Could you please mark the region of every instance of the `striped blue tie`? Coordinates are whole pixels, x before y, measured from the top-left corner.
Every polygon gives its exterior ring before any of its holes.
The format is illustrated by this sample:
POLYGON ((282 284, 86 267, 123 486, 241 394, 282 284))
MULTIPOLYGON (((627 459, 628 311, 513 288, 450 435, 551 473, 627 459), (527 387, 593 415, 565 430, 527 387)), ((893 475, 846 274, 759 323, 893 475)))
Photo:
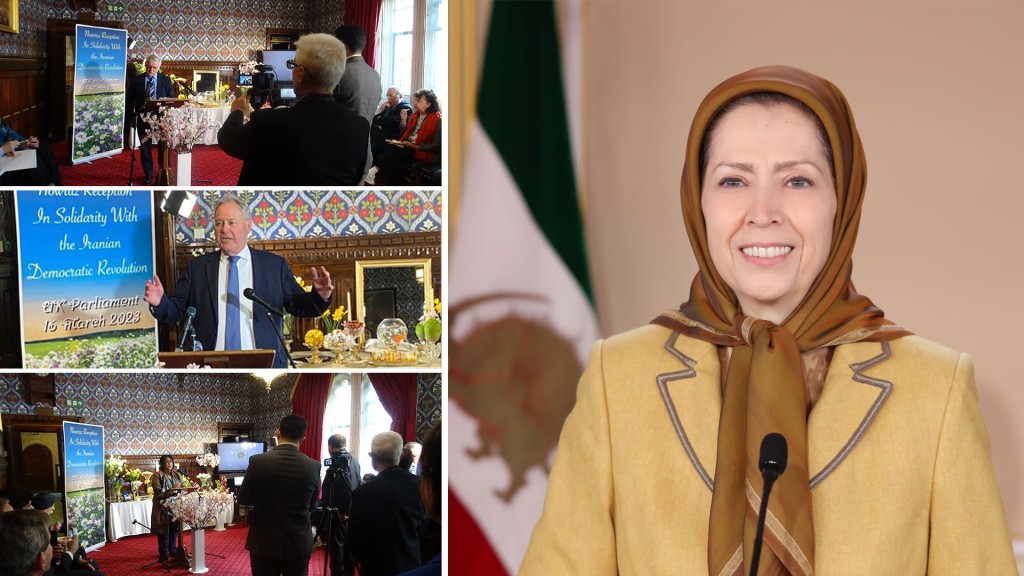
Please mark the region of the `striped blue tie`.
POLYGON ((155 81, 153 76, 147 76, 147 97, 150 99, 156 99, 156 90, 155 81))
POLYGON ((239 256, 229 256, 230 264, 228 271, 228 280, 226 314, 225 327, 225 350, 241 350, 240 321, 239 278, 237 263, 239 256))

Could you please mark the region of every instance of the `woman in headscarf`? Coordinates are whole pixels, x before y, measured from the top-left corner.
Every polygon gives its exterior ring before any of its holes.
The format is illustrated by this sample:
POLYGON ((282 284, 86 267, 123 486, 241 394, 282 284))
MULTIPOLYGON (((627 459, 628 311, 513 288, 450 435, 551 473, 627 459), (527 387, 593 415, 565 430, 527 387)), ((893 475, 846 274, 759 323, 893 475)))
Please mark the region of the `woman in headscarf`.
POLYGON ((579 387, 576 406, 563 427, 541 520, 536 528, 520 574, 686 574, 737 575, 749 572, 763 483, 758 464, 762 439, 769 433, 781 433, 788 443, 788 465, 771 493, 758 574, 805 576, 813 574, 1016 574, 1014 560, 969 357, 923 339, 896 325, 852 286, 852 259, 867 174, 864 153, 846 97, 827 80, 794 68, 773 65, 744 72, 715 87, 699 107, 689 135, 681 188, 684 221, 699 267, 686 303, 655 318, 650 325, 597 343, 579 387))

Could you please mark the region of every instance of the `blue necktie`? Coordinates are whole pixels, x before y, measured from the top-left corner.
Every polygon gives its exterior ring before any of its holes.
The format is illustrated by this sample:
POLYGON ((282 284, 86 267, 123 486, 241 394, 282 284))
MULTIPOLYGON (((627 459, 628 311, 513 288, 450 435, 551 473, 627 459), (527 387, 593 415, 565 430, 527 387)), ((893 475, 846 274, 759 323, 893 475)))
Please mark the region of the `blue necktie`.
POLYGON ((156 95, 155 85, 155 81, 153 76, 147 76, 147 95, 149 99, 155 99, 156 95))
POLYGON ((240 321, 239 278, 237 263, 239 256, 229 256, 230 264, 228 271, 228 282, 225 327, 225 350, 241 350, 240 321))

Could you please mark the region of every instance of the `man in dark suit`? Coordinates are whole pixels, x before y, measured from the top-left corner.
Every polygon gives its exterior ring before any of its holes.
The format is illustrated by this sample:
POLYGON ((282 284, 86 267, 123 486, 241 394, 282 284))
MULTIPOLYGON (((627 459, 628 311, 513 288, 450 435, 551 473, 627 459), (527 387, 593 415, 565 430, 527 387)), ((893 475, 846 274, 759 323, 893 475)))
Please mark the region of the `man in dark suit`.
POLYGON ((196 308, 193 325, 203 350, 233 350, 276 349, 274 368, 287 368, 286 355, 274 328, 282 330, 282 318, 275 315, 272 321, 259 304, 241 296, 248 287, 278 310, 284 309, 297 317, 316 317, 329 307, 334 286, 326 269, 311 269, 312 291, 307 293, 300 287, 286 261, 273 253, 249 248, 247 242, 252 223, 248 208, 240 198, 230 194, 218 200, 214 213, 216 243, 220 250, 194 258, 179 279, 172 294, 167 295, 160 280, 156 275, 146 283, 144 296, 154 317, 161 322, 178 323, 184 319, 188 306, 196 308))
MULTIPOLYGON (((334 93, 336 101, 371 122, 381 97, 382 87, 380 75, 363 58, 361 54, 366 42, 366 34, 359 25, 342 25, 336 29, 335 36, 344 44, 347 56, 345 70, 334 93)), ((366 163, 364 173, 372 164, 372 154, 368 140, 366 163)))
POLYGON ((379 106, 371 122, 371 149, 375 160, 380 156, 387 145, 386 140, 398 140, 402 135, 403 127, 412 115, 412 108, 410 104, 404 101, 402 93, 395 87, 389 87, 386 94, 386 101, 379 106))
MULTIPOLYGON (((175 98, 175 93, 169 77, 159 73, 162 60, 154 55, 149 55, 145 61, 146 73, 135 76, 132 80, 127 99, 129 108, 128 115, 130 125, 137 129, 140 141, 141 162, 144 174, 145 184, 153 184, 153 161, 152 156, 153 142, 144 140, 150 125, 141 121, 140 116, 147 101, 159 98, 175 98)), ((163 148, 157 145, 159 156, 159 165, 163 167, 164 155, 163 148)))
POLYGON ((307 423, 301 416, 292 414, 283 418, 275 435, 278 445, 269 452, 252 457, 238 493, 238 504, 253 505, 245 547, 250 552, 250 565, 253 576, 306 576, 313 544, 310 514, 316 507, 319 485, 320 463, 301 453, 298 448, 306 433, 307 423))
POLYGON ((287 64, 291 68, 297 101, 291 108, 262 109, 252 112, 248 123, 243 123, 251 108, 246 98, 235 99, 231 113, 218 132, 218 143, 225 152, 244 161, 238 182, 239 186, 271 185, 280 186, 352 186, 360 183, 364 172, 369 129, 369 121, 334 101, 331 93, 345 70, 345 49, 341 42, 327 34, 308 34, 297 41, 295 59, 287 64))
POLYGON ((385 432, 375 435, 371 444, 371 459, 374 468, 378 473, 374 480, 359 487, 353 494, 349 526, 349 539, 360 576, 393 576, 420 566, 419 530, 425 514, 419 490, 420 479, 398 466, 403 444, 401 436, 395 432, 385 432))

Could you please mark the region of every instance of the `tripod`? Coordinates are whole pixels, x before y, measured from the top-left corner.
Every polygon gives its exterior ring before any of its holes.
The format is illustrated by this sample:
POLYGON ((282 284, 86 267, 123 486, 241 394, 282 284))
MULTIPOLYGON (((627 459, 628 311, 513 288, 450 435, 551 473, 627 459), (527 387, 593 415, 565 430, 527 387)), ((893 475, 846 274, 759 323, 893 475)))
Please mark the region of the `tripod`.
POLYGON ((350 493, 350 475, 347 459, 343 465, 333 465, 333 457, 332 464, 329 468, 324 483, 325 488, 323 502, 323 514, 317 529, 317 535, 326 535, 323 571, 323 576, 327 576, 329 564, 332 576, 351 576, 354 571, 354 563, 345 545, 347 538, 347 513, 351 502, 339 502, 339 489, 343 488, 350 493), (341 554, 341 558, 333 557, 337 554, 341 554), (342 504, 344 509, 338 507, 342 504), (336 571, 336 566, 341 571, 336 571))

